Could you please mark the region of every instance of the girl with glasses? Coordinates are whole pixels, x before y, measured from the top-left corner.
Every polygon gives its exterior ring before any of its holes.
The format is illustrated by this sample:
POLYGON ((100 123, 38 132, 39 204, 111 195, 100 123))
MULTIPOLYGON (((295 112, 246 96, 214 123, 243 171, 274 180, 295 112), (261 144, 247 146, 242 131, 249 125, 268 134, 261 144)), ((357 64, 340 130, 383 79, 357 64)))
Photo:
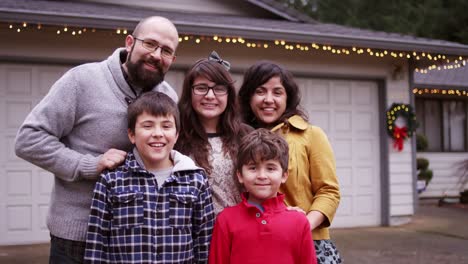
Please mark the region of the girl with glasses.
POLYGON ((207 173, 210 186, 211 186, 216 215, 226 207, 235 205, 240 202, 241 187, 234 175, 234 160, 237 154, 237 148, 242 136, 253 129, 241 123, 236 93, 233 79, 228 71, 229 63, 223 60, 214 52, 209 59, 202 59, 196 62, 189 70, 184 79, 182 94, 178 105, 181 117, 181 129, 175 149, 193 158, 197 165, 205 169, 207 173))

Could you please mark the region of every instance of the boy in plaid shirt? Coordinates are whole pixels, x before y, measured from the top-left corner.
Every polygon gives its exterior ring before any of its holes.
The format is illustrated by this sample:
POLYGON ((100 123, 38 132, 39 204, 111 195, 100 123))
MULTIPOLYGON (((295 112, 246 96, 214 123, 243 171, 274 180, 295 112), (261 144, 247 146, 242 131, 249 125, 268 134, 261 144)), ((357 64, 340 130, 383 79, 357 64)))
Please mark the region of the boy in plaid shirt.
POLYGON ((131 142, 135 145, 134 150, 128 153, 124 164, 111 171, 104 171, 94 190, 86 242, 85 263, 206 263, 214 218, 212 199, 204 171, 196 166, 190 158, 172 149, 179 133, 179 113, 175 102, 166 95, 158 92, 146 92, 128 107, 128 135, 131 142))

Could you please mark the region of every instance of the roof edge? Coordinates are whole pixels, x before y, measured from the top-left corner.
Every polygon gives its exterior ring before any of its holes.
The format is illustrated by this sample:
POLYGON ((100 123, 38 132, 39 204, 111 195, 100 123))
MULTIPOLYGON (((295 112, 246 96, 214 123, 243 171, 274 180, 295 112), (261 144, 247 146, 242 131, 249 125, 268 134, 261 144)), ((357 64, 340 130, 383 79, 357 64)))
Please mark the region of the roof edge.
POLYGON ((238 35, 247 38, 259 40, 285 40, 291 42, 298 42, 317 43, 349 47, 361 47, 381 49, 387 49, 403 51, 410 51, 443 53, 449 55, 468 55, 468 45, 458 45, 430 44, 415 40, 416 41, 402 40, 398 41, 372 37, 356 37, 352 35, 347 36, 340 34, 318 34, 285 30, 258 28, 246 28, 235 25, 219 25, 202 23, 196 24, 189 24, 181 22, 176 25, 180 32, 185 32, 191 34, 202 34, 219 35, 223 29, 226 35, 238 35))
POLYGON ((317 21, 307 15, 306 15, 295 9, 285 6, 284 9, 278 8, 278 7, 283 5, 273 0, 245 0, 248 2, 281 17, 288 20, 292 22, 301 22, 314 23, 318 23, 317 21))
MULTIPOLYGON (((319 33, 313 33, 298 31, 258 28, 253 27, 247 28, 237 25, 226 25, 210 23, 188 23, 184 21, 172 20, 177 27, 180 34, 208 35, 217 35, 240 36, 246 38, 271 41, 281 39, 289 42, 316 43, 341 46, 346 47, 360 47, 406 51, 429 52, 443 53, 449 55, 457 55, 468 56, 468 45, 433 44, 415 40, 390 40, 382 38, 368 37, 350 35, 319 33)), ((26 21, 33 23, 37 23, 55 25, 63 25, 65 20, 68 26, 80 26, 107 29, 114 29, 117 27, 132 29, 138 22, 140 18, 125 18, 114 16, 99 16, 90 15, 86 16, 69 13, 56 13, 40 11, 9 10, 4 10, 0 8, 0 18, 9 22, 14 22, 19 23, 26 21)))

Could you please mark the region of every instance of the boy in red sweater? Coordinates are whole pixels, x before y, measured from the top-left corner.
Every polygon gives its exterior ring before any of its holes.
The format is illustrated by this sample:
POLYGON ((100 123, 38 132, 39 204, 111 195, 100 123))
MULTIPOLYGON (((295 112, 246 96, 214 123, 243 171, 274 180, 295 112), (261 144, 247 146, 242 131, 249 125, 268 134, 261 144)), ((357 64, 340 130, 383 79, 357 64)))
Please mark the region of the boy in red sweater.
POLYGON ((247 192, 242 194, 242 202, 235 206, 226 208, 218 215, 212 236, 209 257, 209 264, 232 264, 277 263, 288 264, 299 263, 316 264, 317 262, 309 225, 305 215, 294 210, 287 210, 283 201, 285 195, 278 193, 279 186, 285 182, 288 176, 288 144, 282 137, 265 129, 258 129, 245 136, 242 140, 239 148, 236 167, 236 171, 239 182, 243 184, 247 192))

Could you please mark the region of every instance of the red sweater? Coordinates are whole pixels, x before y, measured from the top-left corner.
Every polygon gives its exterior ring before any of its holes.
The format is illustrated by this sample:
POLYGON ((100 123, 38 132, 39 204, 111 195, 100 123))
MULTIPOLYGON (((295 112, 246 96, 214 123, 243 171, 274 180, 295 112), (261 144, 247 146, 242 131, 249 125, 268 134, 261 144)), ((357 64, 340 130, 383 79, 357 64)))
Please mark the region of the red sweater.
POLYGON ((226 208, 217 217, 212 237, 209 258, 209 264, 252 264, 256 263, 307 264, 317 264, 316 256, 312 240, 310 228, 308 221, 304 214, 296 211, 288 211, 283 201, 285 196, 279 193, 277 197, 269 199, 262 204, 265 210, 263 213, 255 206, 248 204, 246 198, 246 194, 243 194, 241 203, 235 206, 226 208))

